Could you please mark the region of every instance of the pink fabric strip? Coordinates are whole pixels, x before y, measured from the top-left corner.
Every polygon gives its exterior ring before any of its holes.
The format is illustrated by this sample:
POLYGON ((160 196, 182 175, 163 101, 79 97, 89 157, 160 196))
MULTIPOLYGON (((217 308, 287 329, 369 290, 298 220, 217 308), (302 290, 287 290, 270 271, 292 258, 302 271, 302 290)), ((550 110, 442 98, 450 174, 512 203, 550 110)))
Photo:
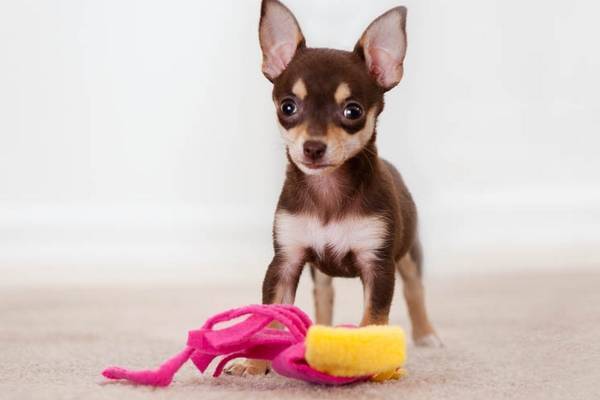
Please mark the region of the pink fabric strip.
POLYGON ((174 375, 189 358, 195 349, 187 346, 183 351, 166 361, 155 370, 147 370, 137 371, 129 370, 118 367, 112 367, 105 369, 102 373, 107 379, 124 379, 138 384, 154 386, 168 386, 171 382, 174 375))
MULTIPOLYGON (((254 314, 274 316, 274 314, 283 313, 288 318, 292 320, 289 323, 297 327, 297 329, 305 333, 308 328, 313 323, 306 314, 296 307, 288 305, 251 305, 253 306, 244 307, 227 311, 217 315, 208 320, 204 325, 203 328, 212 329, 216 323, 232 320, 240 316, 245 315, 250 313, 254 314)), ((284 321, 279 321, 281 322, 285 324, 284 321)))
POLYGON ((311 321, 302 311, 297 308, 290 308, 289 306, 275 305, 251 305, 251 306, 230 310, 219 314, 207 320, 202 329, 212 330, 216 324, 232 320, 248 314, 259 315, 270 318, 279 322, 285 326, 299 340, 303 340, 308 328, 313 323, 307 324, 311 321))

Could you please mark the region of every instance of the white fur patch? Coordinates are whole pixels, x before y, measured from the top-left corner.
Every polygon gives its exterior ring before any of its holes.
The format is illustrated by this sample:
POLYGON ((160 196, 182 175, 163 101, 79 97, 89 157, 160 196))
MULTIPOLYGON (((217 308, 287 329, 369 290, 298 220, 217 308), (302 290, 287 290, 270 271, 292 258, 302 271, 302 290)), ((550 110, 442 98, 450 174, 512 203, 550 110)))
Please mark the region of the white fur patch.
POLYGON ((367 264, 376 259, 375 252, 384 245, 386 233, 386 225, 380 217, 372 217, 350 216, 342 220, 332 221, 324 225, 317 216, 303 214, 297 215, 286 212, 278 212, 275 218, 275 230, 278 243, 286 255, 294 257, 308 249, 313 249, 319 256, 323 256, 325 249, 329 248, 338 259, 343 258, 351 250, 355 255, 359 264, 367 264))

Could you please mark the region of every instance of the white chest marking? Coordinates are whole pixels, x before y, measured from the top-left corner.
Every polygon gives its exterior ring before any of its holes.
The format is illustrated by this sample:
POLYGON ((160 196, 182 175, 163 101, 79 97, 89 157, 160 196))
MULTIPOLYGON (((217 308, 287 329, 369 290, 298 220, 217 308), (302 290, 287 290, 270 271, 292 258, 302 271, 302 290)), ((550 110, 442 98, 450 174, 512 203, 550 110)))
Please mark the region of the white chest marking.
POLYGON ((370 217, 352 216, 341 220, 331 221, 325 225, 315 216, 302 214, 298 215, 285 212, 278 212, 275 218, 275 230, 277 241, 284 253, 290 257, 301 256, 307 248, 311 248, 321 257, 324 253, 326 248, 330 249, 338 259, 352 251, 360 262, 368 263, 376 258, 376 251, 382 247, 386 238, 386 225, 380 217, 370 217))

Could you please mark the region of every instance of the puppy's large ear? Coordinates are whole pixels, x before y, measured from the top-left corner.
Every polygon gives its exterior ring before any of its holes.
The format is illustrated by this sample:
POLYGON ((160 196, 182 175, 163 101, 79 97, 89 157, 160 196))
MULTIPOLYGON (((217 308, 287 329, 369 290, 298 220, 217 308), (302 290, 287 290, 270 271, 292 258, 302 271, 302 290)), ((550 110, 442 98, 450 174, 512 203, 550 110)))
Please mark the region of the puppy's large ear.
POLYGON ((296 19, 290 10, 283 4, 277 0, 263 0, 261 7, 261 16, 259 28, 259 35, 260 43, 263 54, 263 62, 262 69, 265 76, 271 81, 277 78, 286 68, 294 56, 298 49, 305 46, 305 40, 296 19))
POLYGON ((407 44, 406 35, 406 21, 407 9, 404 7, 397 7, 390 10, 376 19, 369 25, 356 45, 354 51, 362 57, 363 57, 370 73, 380 86, 386 90, 391 89, 399 83, 403 75, 403 62, 405 57, 407 44))

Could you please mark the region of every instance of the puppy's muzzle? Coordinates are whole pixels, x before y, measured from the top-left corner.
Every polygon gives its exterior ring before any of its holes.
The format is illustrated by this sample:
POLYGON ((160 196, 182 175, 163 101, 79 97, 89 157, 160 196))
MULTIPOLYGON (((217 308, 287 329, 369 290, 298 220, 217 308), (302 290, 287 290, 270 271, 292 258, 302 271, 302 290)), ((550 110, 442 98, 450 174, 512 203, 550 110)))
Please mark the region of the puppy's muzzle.
POLYGON ((327 149, 327 145, 324 142, 315 140, 309 140, 304 143, 303 148, 303 153, 307 160, 311 162, 315 163, 323 159, 327 149))

